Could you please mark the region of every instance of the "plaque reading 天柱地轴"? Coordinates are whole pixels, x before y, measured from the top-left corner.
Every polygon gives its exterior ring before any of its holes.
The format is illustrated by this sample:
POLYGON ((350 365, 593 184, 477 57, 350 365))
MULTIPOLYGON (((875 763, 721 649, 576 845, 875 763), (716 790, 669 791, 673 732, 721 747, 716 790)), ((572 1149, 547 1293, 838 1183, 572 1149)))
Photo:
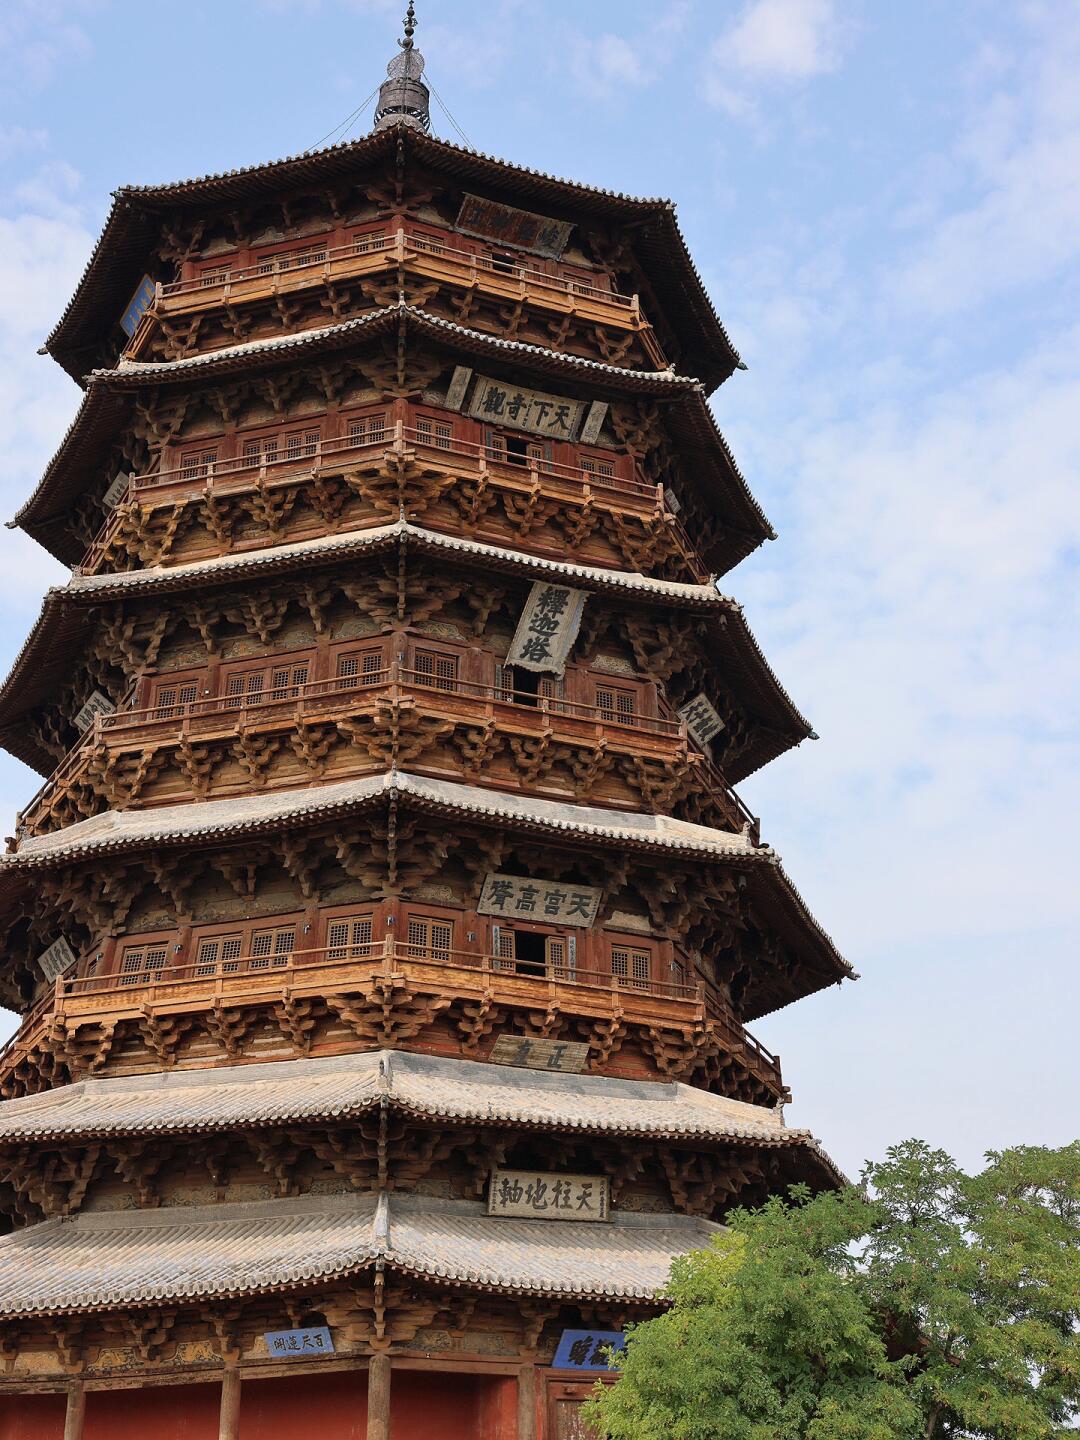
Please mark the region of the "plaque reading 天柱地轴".
POLYGON ((494 1169, 491 1173, 489 1185, 488 1214, 506 1217, 599 1222, 610 1219, 609 1180, 606 1176, 494 1169))
POLYGON ((595 922, 601 898, 600 888, 583 885, 564 884, 505 874, 489 873, 486 877, 477 907, 479 914, 497 915, 549 920, 556 924, 590 928, 595 922))
POLYGON ((585 402, 522 387, 503 381, 478 375, 469 411, 474 418, 494 424, 537 434, 554 440, 570 440, 575 438, 583 415, 587 407, 585 402))
POLYGON ((568 587, 537 582, 533 586, 519 621, 505 660, 506 665, 519 665, 528 670, 562 675, 570 652, 577 637, 587 593, 568 587))

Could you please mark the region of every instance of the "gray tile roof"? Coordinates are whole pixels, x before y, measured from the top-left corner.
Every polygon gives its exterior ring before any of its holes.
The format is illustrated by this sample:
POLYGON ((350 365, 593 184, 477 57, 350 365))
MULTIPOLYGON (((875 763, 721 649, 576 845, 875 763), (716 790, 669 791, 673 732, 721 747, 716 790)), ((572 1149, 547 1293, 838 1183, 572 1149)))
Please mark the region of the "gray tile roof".
POLYGON ((382 797, 409 798, 465 816, 527 822, 552 832, 630 842, 718 857, 733 856, 765 861, 775 858, 769 847, 756 848, 746 835, 718 830, 666 816, 573 804, 392 771, 383 774, 283 791, 259 792, 223 799, 134 810, 106 811, 48 834, 24 838, 13 855, 0 856, 0 876, 17 868, 163 841, 189 841, 335 816, 382 797))
POLYGON ((200 1300, 306 1286, 362 1271, 380 1259, 386 1267, 452 1284, 567 1297, 652 1298, 665 1285, 672 1257, 704 1245, 721 1227, 689 1216, 619 1214, 606 1224, 491 1218, 481 1203, 384 1196, 310 1197, 293 1200, 139 1211, 94 1212, 63 1220, 50 1220, 0 1239, 0 1317, 129 1308, 187 1299, 200 1300))
POLYGON ((405 320, 430 334, 442 335, 486 356, 504 353, 514 360, 564 374, 600 377, 623 388, 644 389, 650 393, 701 388, 695 377, 678 375, 670 368, 656 371, 618 366, 523 341, 510 340, 439 317, 401 300, 352 319, 284 335, 246 341, 172 361, 143 361, 121 360, 115 368, 94 369, 87 377, 87 385, 103 384, 118 388, 179 380, 189 373, 233 369, 237 360, 335 344, 363 331, 395 327, 405 320))
POLYGON ((719 1096, 682 1084, 539 1072, 488 1063, 416 1053, 381 1050, 353 1054, 82 1081, 0 1104, 0 1145, 121 1134, 217 1132, 235 1127, 353 1120, 385 1101, 393 1111, 436 1123, 508 1125, 548 1130, 703 1141, 742 1141, 757 1145, 818 1148, 809 1131, 784 1127, 781 1111, 719 1096))

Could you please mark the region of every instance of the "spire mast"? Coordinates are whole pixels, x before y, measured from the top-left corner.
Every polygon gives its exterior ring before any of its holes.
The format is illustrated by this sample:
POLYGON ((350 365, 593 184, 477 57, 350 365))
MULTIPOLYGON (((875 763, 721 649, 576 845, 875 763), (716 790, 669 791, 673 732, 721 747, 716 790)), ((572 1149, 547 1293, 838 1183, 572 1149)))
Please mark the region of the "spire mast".
POLYGON ((410 0, 403 24, 403 37, 397 41, 401 53, 394 56, 387 66, 387 79, 380 87, 374 119, 374 130, 381 130, 397 124, 409 125, 426 133, 430 131, 429 89, 421 78, 425 67, 424 57, 414 44, 414 36, 417 24, 414 2, 410 0))

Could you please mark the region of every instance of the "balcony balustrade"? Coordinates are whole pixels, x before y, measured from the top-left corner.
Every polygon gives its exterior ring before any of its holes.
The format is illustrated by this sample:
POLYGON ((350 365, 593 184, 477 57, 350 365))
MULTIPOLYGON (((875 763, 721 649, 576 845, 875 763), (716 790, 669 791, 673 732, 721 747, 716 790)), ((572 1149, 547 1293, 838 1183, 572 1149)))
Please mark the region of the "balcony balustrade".
POLYGON ((362 231, 342 243, 312 240, 301 249, 277 253, 243 266, 223 263, 170 283, 157 284, 155 298, 125 352, 131 360, 144 357, 161 322, 186 321, 214 309, 238 309, 305 291, 335 287, 352 280, 406 275, 480 293, 501 304, 526 304, 583 322, 637 333, 657 370, 668 364, 643 315, 638 295, 621 294, 576 274, 553 272, 507 256, 487 254, 460 238, 455 242, 429 233, 407 221, 375 229, 362 231))
MULTIPOLYGON (((537 498, 578 511, 596 511, 641 525, 643 535, 651 531, 661 539, 660 552, 675 559, 681 575, 700 584, 709 578, 683 525, 667 508, 663 486, 643 479, 601 474, 588 456, 576 466, 532 456, 511 458, 483 444, 450 437, 436 438, 429 427, 400 422, 362 441, 349 436, 320 440, 306 448, 259 459, 241 456, 219 462, 183 463, 129 478, 127 490, 105 520, 76 570, 92 575, 142 559, 143 563, 168 564, 169 520, 178 509, 199 505, 209 498, 224 503, 258 493, 284 493, 308 485, 340 480, 362 497, 366 481, 355 472, 381 464, 393 485, 366 485, 377 510, 359 525, 378 525, 399 514, 403 505, 409 515, 422 515, 433 528, 461 528, 426 513, 443 480, 498 492, 524 503, 537 498), (160 518, 161 540, 155 540, 154 517, 160 518), (424 473, 419 479, 410 474, 413 461, 424 473)), ((297 539, 328 532, 314 513, 306 528, 288 529, 284 538, 297 539)), ((225 547, 230 551, 264 546, 282 537, 257 537, 225 547)), ((508 537, 491 528, 490 538, 505 543, 508 537)), ((551 558, 566 558, 565 542, 551 558)), ((543 545, 532 543, 530 549, 545 554, 543 545)))
POLYGON ((0 1052, 0 1089, 24 1056, 56 1033, 73 1034, 79 1027, 99 1023, 113 1027, 154 1015, 160 1018, 224 1008, 273 1007, 286 992, 291 1001, 348 994, 381 977, 414 991, 471 1003, 487 1001, 508 1009, 541 1010, 555 1007, 564 1016, 602 1022, 617 1016, 630 1027, 709 1028, 714 1039, 745 1076, 769 1095, 779 1099, 784 1093, 780 1062, 746 1030, 708 985, 629 977, 540 962, 534 963, 455 948, 429 949, 387 936, 384 941, 295 950, 282 955, 245 955, 225 961, 192 961, 159 968, 150 973, 62 974, 36 1004, 0 1052))
MULTIPOLYGON (((376 717, 396 703, 411 703, 422 721, 495 730, 499 734, 594 750, 599 743, 607 750, 674 768, 689 759, 729 829, 756 832, 756 822, 705 756, 690 748, 686 726, 674 716, 649 716, 453 678, 440 678, 397 663, 365 675, 318 680, 253 695, 227 695, 100 715, 19 815, 18 838, 48 832, 81 816, 72 812, 72 791, 96 793, 99 801, 85 811, 91 815, 107 805, 128 808, 191 799, 191 789, 181 765, 176 768, 176 784, 171 790, 127 791, 120 776, 125 758, 137 773, 146 754, 230 741, 242 735, 252 740, 298 732, 302 727, 376 717)), ((387 762, 377 746, 366 754, 351 743, 345 746, 346 758, 328 779, 369 772, 387 762)), ((265 783, 287 788, 310 780, 298 756, 294 766, 265 783)), ((251 789, 251 774, 241 770, 234 779, 209 794, 224 794, 251 789)), ((433 770, 430 758, 416 752, 405 758, 420 773, 433 770)), ((460 766, 434 768, 457 776, 460 766)))

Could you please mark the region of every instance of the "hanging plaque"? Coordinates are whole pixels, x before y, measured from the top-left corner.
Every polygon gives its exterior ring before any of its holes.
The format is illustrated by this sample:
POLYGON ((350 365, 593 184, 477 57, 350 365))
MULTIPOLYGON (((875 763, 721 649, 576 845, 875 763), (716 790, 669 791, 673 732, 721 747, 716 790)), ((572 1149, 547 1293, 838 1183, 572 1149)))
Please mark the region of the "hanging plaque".
POLYGON ((588 1062, 590 1046, 587 1042, 564 1042, 510 1035, 500 1035, 487 1059, 493 1063, 552 1072, 580 1074, 588 1062))
POLYGON ((54 980, 76 962, 76 957, 65 937, 60 937, 37 957, 37 963, 48 980, 54 980))
POLYGON ((626 1334, 616 1331, 567 1329, 562 1332, 552 1363, 553 1369, 567 1369, 605 1371, 609 1369, 608 1358, 609 1352, 623 1350, 626 1346, 626 1334))
POLYGON ((678 717, 685 723, 692 738, 703 747, 725 728, 725 723, 705 695, 701 693, 676 711, 678 717))
POLYGON ((575 437, 587 403, 552 394, 519 387, 509 382, 478 376, 469 412, 474 418, 490 423, 537 434, 556 440, 569 440, 575 437))
POLYGON ((528 670, 563 675, 567 658, 577 637, 587 593, 568 587, 537 582, 533 585, 505 660, 506 665, 519 665, 528 670))
POLYGON ((334 1353, 333 1339, 329 1328, 325 1327, 296 1328, 278 1332, 264 1332, 264 1338, 268 1352, 272 1355, 284 1357, 305 1355, 334 1353))
POLYGON ((581 444, 594 444, 598 438, 609 407, 607 402, 594 401, 590 404, 580 436, 581 444))
POLYGON ((89 729, 97 715, 106 715, 114 713, 116 708, 115 703, 96 688, 74 717, 74 724, 81 733, 89 729))
POLYGON ((127 472, 120 471, 115 477, 103 494, 101 500, 102 507, 108 511, 113 510, 125 496, 129 483, 129 476, 127 472))
POLYGON ((548 882, 515 875, 487 873, 477 908, 478 913, 549 920, 557 924, 588 928, 594 925, 601 900, 601 891, 598 887, 548 882))
POLYGON ((134 336, 144 315, 153 303, 156 295, 155 283, 148 275, 144 275, 131 299, 120 318, 121 327, 130 339, 134 336))
POLYGON ((446 395, 445 404, 447 409, 459 411, 464 400, 468 385, 473 373, 471 369, 459 366, 454 369, 446 395))
POLYGON ((495 241, 553 259, 561 258, 573 228, 572 224, 465 193, 454 227, 460 232, 495 241))
POLYGON ((488 1215, 518 1218, 602 1222, 610 1219, 609 1177, 596 1175, 566 1175, 558 1173, 494 1169, 489 1178, 488 1215))

